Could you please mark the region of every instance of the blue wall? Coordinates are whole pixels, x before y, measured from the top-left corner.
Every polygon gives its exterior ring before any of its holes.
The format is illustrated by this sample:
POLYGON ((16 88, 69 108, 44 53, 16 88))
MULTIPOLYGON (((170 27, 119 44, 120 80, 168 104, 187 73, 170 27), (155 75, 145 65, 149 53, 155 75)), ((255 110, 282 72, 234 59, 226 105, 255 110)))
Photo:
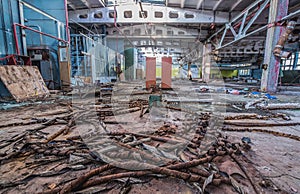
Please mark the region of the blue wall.
POLYGON ((255 79, 259 79, 260 81, 262 74, 262 70, 260 69, 254 69, 252 72, 253 75, 251 76, 255 79))
MULTIPOLYGON (((41 0, 25 0, 30 4, 42 10, 52 16, 64 24, 61 27, 61 39, 66 40, 65 25, 66 21, 65 14, 64 0, 53 0, 49 1, 41 0)), ((38 25, 41 29, 42 32, 58 37, 58 32, 57 23, 49 18, 25 6, 24 7, 24 16, 25 22, 23 23, 27 26, 34 26, 38 25)), ((26 30, 26 34, 27 44, 28 47, 33 46, 41 46, 40 39, 40 34, 26 30)), ((57 51, 58 41, 54 39, 49 37, 43 36, 43 44, 41 45, 46 45, 51 47, 57 51)), ((37 29, 37 27, 33 27, 31 28, 37 29)))
MULTIPOLYGON (((65 7, 64 0, 53 0, 49 1, 41 0, 26 0, 26 2, 35 7, 36 7, 61 22, 60 31, 60 38, 58 31, 57 21, 51 19, 31 9, 24 5, 24 25, 25 25, 37 30, 39 28, 43 32, 67 41, 66 31, 66 27, 65 7)), ((56 83, 60 83, 60 76, 58 58, 58 54, 57 56, 58 51, 59 41, 53 38, 45 36, 40 37, 40 34, 27 30, 26 31, 26 42, 27 47, 45 46, 49 48, 51 52, 50 60, 52 63, 53 79, 56 83), (40 42, 42 37, 42 43, 40 42)), ((59 88, 54 89, 60 89, 59 88)))
MULTIPOLYGON (((13 35, 13 23, 20 23, 19 5, 17 0, 0 0, 0 58, 8 54, 16 54, 15 42, 13 35)), ((49 1, 41 0, 26 0, 26 2, 36 7, 54 17, 63 23, 61 27, 61 39, 66 40, 65 23, 66 22, 65 13, 64 0, 53 0, 49 1)), ((26 26, 37 25, 41 27, 41 31, 50 34, 54 36, 58 36, 57 27, 56 22, 29 8, 23 5, 24 9, 24 15, 25 21, 24 23, 26 26)), ((40 46, 40 34, 32 32, 25 29, 27 42, 27 46, 40 46)), ((43 36, 43 44, 51 47, 57 51, 58 41, 49 37, 43 36)), ((22 50, 21 31, 19 27, 17 27, 17 33, 21 54, 23 54, 22 50)), ((37 29, 35 26, 31 28, 37 29)))
MULTIPOLYGON (((13 24, 17 23, 21 24, 20 11, 19 4, 18 0, 0 0, 0 57, 11 54, 17 54, 13 32, 13 24)), ((59 41, 50 37, 42 36, 42 45, 40 39, 40 34, 33 32, 29 30, 24 30, 26 39, 26 47, 34 47, 38 46, 47 47, 51 50, 50 59, 53 65, 53 79, 56 83, 60 83, 58 56, 57 54, 58 52, 59 41)), ((66 32, 65 1, 63 0, 24 0, 24 1, 42 11, 55 18, 61 22, 60 29, 60 39, 67 40, 66 32)), ((32 28, 38 30, 39 25, 41 31, 56 37, 59 35, 57 22, 28 7, 25 5, 23 5, 24 25, 32 28)), ((17 26, 17 34, 19 45, 20 54, 24 56, 21 34, 21 28, 17 26)), ((5 92, 3 87, 0 87, 0 94, 4 94, 5 92)), ((5 61, 0 61, 0 65, 5 64, 5 61)))
MULTIPOLYGON (((13 36, 13 23, 20 23, 19 16, 18 1, 16 0, 0 0, 0 57, 2 57, 8 54, 12 54, 16 53, 14 37, 13 36)), ((20 37, 21 37, 20 34, 20 30, 18 30, 18 37, 20 37)), ((19 42, 21 45, 21 41, 20 38, 19 38, 19 42)), ((2 63, 0 60, 0 64, 2 63)))

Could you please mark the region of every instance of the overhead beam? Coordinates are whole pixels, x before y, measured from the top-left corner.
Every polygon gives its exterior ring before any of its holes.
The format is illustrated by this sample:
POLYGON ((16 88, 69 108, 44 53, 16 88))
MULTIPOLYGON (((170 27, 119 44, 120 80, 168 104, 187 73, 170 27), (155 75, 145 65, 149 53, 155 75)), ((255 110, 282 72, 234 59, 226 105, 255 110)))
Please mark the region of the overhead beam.
POLYGON ((231 7, 230 12, 232 12, 242 1, 243 0, 239 0, 231 7))
POLYGON ((67 1, 67 5, 73 9, 74 10, 76 10, 76 6, 72 3, 69 1, 67 1))
POLYGON ((219 0, 215 5, 213 8, 213 11, 216 11, 221 3, 223 2, 223 0, 219 0))
POLYGON ((102 0, 98 0, 99 3, 104 7, 106 7, 105 2, 102 0))
POLYGON ((80 0, 89 10, 91 7, 88 1, 86 0, 80 0))
POLYGON ((216 47, 215 50, 225 47, 238 41, 246 37, 254 34, 266 29, 267 27, 268 26, 263 26, 257 29, 250 32, 248 32, 249 29, 254 23, 263 11, 267 6, 270 1, 271 0, 257 0, 257 1, 253 3, 237 16, 234 18, 222 28, 214 34, 208 38, 208 43, 210 40, 215 47, 216 47), (231 33, 233 36, 233 40, 229 42, 224 44, 224 39, 230 29, 231 33), (218 42, 216 44, 213 42, 213 38, 221 33, 223 34, 220 40, 219 41, 217 37, 218 42), (259 9, 254 12, 254 14, 250 13, 250 9, 251 10, 256 7, 259 9), (248 21, 246 26, 244 26, 247 18, 247 17, 251 15, 251 17, 250 21, 248 21), (235 31, 234 27, 238 28, 238 32, 235 31), (239 23, 240 21, 241 19, 241 23, 239 23))
POLYGON ((125 35, 117 35, 119 36, 113 35, 108 35, 105 37, 113 39, 127 38, 130 39, 137 39, 144 40, 150 37, 151 38, 155 39, 156 40, 171 40, 175 39, 186 40, 195 40, 195 36, 187 36, 189 35, 185 36, 183 35, 175 36, 171 36, 165 35, 167 36, 155 35, 151 35, 151 37, 148 35, 138 35, 140 36, 136 35, 130 36, 126 35, 126 38, 125 35))
POLYGON ((185 0, 181 0, 181 6, 179 7, 184 8, 185 2, 185 0))
POLYGON ((196 8, 197 10, 200 9, 201 6, 204 0, 199 0, 199 1, 196 8))
MULTIPOLYGON (((148 15, 144 18, 140 17, 140 9, 138 4, 127 4, 125 5, 121 4, 115 8, 118 14, 117 23, 120 24, 131 24, 129 23, 138 24, 150 23, 159 24, 163 23, 170 24, 176 24, 180 23, 184 24, 193 23, 193 24, 210 23, 214 22, 219 24, 223 24, 229 22, 229 12, 220 12, 222 11, 215 12, 211 10, 188 10, 181 8, 174 8, 150 4, 146 4, 142 4, 143 11, 147 11, 148 15), (170 18, 169 13, 173 11, 178 12, 180 16, 177 18, 170 18), (128 10, 132 11, 132 17, 128 18, 124 18, 124 12, 128 11, 128 10), (155 17, 154 11, 163 12, 162 17, 155 17), (193 13, 194 18, 185 18, 184 15, 187 14, 193 13)), ((114 23, 114 18, 110 18, 107 13, 115 11, 113 7, 105 7, 101 8, 92 8, 88 10, 84 9, 73 11, 69 11, 69 18, 79 23, 90 23, 107 24, 114 23), (102 12, 102 18, 95 18, 96 14, 102 12), (79 16, 84 15, 84 18, 79 16)))

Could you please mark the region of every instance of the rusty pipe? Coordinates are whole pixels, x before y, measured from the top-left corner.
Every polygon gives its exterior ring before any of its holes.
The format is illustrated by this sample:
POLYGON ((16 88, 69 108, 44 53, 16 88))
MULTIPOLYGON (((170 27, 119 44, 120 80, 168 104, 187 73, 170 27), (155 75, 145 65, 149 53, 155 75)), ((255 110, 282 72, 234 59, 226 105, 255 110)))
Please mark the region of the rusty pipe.
POLYGON ((288 58, 290 57, 292 53, 287 51, 283 51, 282 48, 283 50, 284 45, 288 38, 290 34, 291 34, 295 27, 296 23, 295 21, 290 21, 287 26, 286 29, 286 30, 283 34, 279 39, 273 51, 273 54, 277 57, 284 58, 288 58))
POLYGON ((13 35, 14 33, 15 44, 18 56, 19 54, 20 56, 20 51, 19 46, 17 34, 17 28, 15 27, 20 26, 18 27, 22 28, 38 33, 44 36, 45 36, 58 40, 58 41, 63 42, 67 44, 68 42, 55 36, 42 32, 39 31, 31 28, 27 26, 19 24, 20 23, 14 23, 13 26, 14 31, 13 35))

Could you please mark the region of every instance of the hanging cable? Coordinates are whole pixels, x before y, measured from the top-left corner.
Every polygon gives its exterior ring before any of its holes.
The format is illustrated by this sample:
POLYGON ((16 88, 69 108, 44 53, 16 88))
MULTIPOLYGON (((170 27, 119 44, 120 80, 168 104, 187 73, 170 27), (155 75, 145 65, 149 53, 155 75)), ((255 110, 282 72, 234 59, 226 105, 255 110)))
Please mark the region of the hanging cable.
MULTIPOLYGON (((148 35, 150 40, 150 44, 152 45, 150 45, 152 48, 152 52, 155 53, 154 50, 154 46, 153 48, 155 41, 155 40, 149 33, 146 22, 145 21, 144 26, 146 35, 148 35)), ((143 9, 142 2, 139 0, 138 3, 139 1, 140 11, 141 15, 143 19, 146 19, 145 13, 143 9)))
POLYGON ((130 43, 134 48, 135 46, 132 42, 121 30, 117 25, 117 12, 116 7, 117 1, 115 1, 114 6, 114 26, 118 31, 118 32, 124 36, 130 43))

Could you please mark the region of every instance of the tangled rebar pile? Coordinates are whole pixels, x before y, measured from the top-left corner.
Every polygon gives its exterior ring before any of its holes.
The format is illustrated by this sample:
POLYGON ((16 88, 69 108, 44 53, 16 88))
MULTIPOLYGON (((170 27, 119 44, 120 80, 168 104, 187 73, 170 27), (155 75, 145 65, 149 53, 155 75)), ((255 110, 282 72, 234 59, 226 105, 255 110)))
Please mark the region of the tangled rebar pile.
MULTIPOLYGON (((151 110, 147 101, 148 97, 141 97, 141 93, 136 94, 134 99, 126 101, 112 101, 112 91, 107 86, 100 89, 100 95, 96 99, 92 98, 80 98, 72 103, 67 101, 57 100, 50 106, 43 105, 21 108, 19 117, 13 119, 11 123, 3 123, 0 127, 7 130, 11 135, 1 137, 0 146, 0 155, 2 179, 0 183, 1 192, 8 193, 14 193, 23 190, 39 193, 98 193, 102 191, 116 190, 122 193, 128 193, 137 184, 145 184, 153 179, 165 179, 172 177, 182 180, 196 192, 215 191, 220 187, 224 192, 224 186, 232 192, 243 193, 260 193, 271 192, 276 189, 272 182, 263 178, 243 154, 252 147, 245 141, 233 142, 221 133, 221 129, 211 124, 213 115, 206 112, 192 114, 183 107, 175 107, 163 106, 170 116, 153 123, 153 129, 142 128, 141 131, 124 129, 124 126, 131 122, 130 117, 134 118, 136 124, 144 122, 151 110), (116 114, 128 119, 124 121, 115 120, 116 114), (182 117, 177 117, 179 112, 184 112, 182 117), (16 133, 17 128, 23 129, 16 133), (135 118, 141 118, 140 122, 135 118), (101 93, 104 88, 105 92, 101 93)), ((7 111, 8 117, 11 112, 7 111)))

